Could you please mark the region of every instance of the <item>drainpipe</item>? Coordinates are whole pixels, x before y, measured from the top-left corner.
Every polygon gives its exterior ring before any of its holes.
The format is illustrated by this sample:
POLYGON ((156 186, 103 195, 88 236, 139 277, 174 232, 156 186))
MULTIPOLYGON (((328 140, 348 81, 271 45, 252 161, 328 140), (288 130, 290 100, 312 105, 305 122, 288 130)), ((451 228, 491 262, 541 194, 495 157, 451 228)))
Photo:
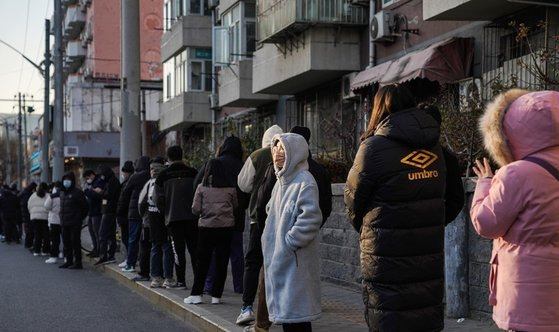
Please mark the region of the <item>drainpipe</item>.
POLYGON ((215 26, 216 22, 215 17, 216 19, 216 8, 211 9, 212 31, 212 67, 211 78, 212 86, 210 100, 211 122, 211 143, 210 148, 213 154, 216 149, 216 135, 215 131, 216 123, 216 110, 211 103, 213 99, 216 95, 216 81, 215 58, 213 54, 216 49, 215 41, 213 37, 214 33, 213 30, 215 26))
MULTIPOLYGON (((369 38, 369 63, 367 68, 375 67, 376 63, 376 48, 375 44, 371 35, 371 27, 369 23, 369 32, 368 30, 369 38)), ((370 0, 370 5, 369 7, 370 11, 369 15, 370 23, 376 12, 376 0, 370 0)))

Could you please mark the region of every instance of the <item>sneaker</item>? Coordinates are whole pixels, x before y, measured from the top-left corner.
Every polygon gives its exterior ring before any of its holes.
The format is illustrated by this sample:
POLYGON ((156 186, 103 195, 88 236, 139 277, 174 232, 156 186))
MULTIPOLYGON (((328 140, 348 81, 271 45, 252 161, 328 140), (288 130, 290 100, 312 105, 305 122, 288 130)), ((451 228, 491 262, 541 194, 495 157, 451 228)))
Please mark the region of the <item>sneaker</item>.
POLYGON ((150 283, 150 288, 159 288, 163 286, 163 278, 159 277, 153 277, 151 284, 150 283))
POLYGON ((125 268, 127 266, 127 262, 126 260, 121 263, 119 264, 118 265, 119 268, 125 268))
POLYGON ((100 259, 93 264, 95 266, 101 265, 107 263, 108 259, 104 258, 102 258, 100 259))
POLYGON ((135 272, 135 268, 134 266, 126 265, 125 267, 120 270, 123 272, 135 272))
POLYGON ((176 284, 175 280, 171 278, 166 278, 163 283, 162 286, 164 288, 168 288, 166 289, 172 288, 172 286, 176 284))
POLYGON ((106 264, 109 264, 117 262, 115 261, 117 260, 113 257, 111 257, 107 259, 106 264))
POLYGON ((252 305, 248 305, 246 306, 242 306, 240 314, 237 318, 236 323, 236 324, 241 325, 247 324, 255 320, 255 317, 252 305))
POLYGON ((38 256, 41 254, 37 253, 33 253, 33 256, 37 257, 38 256))
POLYGON ((219 304, 221 303, 220 298, 214 297, 212 297, 211 304, 219 304))
POLYGON ((255 325, 250 325, 252 326, 246 326, 243 330, 243 332, 266 332, 270 330, 266 328, 264 328, 256 327, 255 325))
POLYGON ((57 260, 59 260, 55 257, 51 257, 44 262, 48 264, 53 264, 57 263, 57 260))
POLYGON ((167 289, 175 288, 173 289, 187 289, 186 284, 182 282, 177 282, 173 283, 170 283, 165 286, 165 282, 164 285, 167 289))
POLYGON ((144 276, 138 275, 133 278, 132 277, 132 281, 136 282, 145 281, 149 281, 150 279, 151 278, 144 276))
POLYGON ((43 252, 39 254, 42 256, 48 256, 51 254, 43 252))
POLYGON ((184 299, 184 303, 187 304, 201 304, 202 302, 202 296, 196 296, 192 295, 184 299))
POLYGON ((58 267, 63 269, 68 268, 73 265, 73 263, 67 262, 63 264, 58 267))
POLYGON ((81 263, 76 263, 68 267, 68 269, 72 269, 79 270, 83 269, 83 267, 81 263))

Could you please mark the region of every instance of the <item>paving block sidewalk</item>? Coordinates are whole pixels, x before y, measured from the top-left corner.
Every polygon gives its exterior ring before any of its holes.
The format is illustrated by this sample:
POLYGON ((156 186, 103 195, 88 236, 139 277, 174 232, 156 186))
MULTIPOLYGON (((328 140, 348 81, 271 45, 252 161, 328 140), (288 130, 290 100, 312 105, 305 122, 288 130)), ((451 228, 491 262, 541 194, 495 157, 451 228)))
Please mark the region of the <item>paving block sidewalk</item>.
MULTIPOLYGON (((137 274, 122 272, 115 263, 92 268, 104 273, 117 280, 134 291, 142 295, 156 305, 162 306, 183 320, 188 322, 203 331, 242 331, 242 327, 235 324, 235 320, 239 313, 242 302, 241 295, 233 292, 232 281, 230 271, 227 279, 221 305, 210 305, 211 298, 209 295, 204 295, 204 303, 197 305, 185 305, 182 300, 190 294, 190 290, 150 288, 148 282, 135 282, 131 280, 137 274)), ((313 331, 342 331, 346 332, 361 331, 367 331, 367 326, 364 320, 363 311, 363 305, 360 292, 324 281, 321 283, 323 316, 318 320, 313 322, 313 331)), ((459 323, 456 319, 446 319, 444 331, 452 332, 459 331, 484 332, 495 332, 500 330, 490 323, 467 319, 459 323)), ((187 268, 187 285, 191 287, 193 280, 192 272, 187 268)), ((281 326, 273 326, 271 331, 282 331, 281 326)), ((120 263, 124 258, 117 255, 120 263)), ((191 264, 187 262, 187 267, 191 264)))

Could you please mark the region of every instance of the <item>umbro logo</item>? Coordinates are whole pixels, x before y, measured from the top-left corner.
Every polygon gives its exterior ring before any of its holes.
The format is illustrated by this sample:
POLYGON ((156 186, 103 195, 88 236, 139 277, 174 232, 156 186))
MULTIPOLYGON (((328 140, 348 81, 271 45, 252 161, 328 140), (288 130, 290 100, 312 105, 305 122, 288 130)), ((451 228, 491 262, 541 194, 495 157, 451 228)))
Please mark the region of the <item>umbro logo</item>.
POLYGON ((437 155, 429 151, 425 150, 416 150, 401 159, 401 163, 413 166, 419 168, 424 169, 426 168, 438 159, 437 155))

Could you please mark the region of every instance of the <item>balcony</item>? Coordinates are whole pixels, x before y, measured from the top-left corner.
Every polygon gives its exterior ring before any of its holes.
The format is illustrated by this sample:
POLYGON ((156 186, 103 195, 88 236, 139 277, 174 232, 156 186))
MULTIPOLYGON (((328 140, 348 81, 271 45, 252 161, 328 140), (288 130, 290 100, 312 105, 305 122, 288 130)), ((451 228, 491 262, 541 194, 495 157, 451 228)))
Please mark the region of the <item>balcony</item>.
POLYGON ((80 10, 78 6, 73 6, 67 8, 66 14, 64 20, 64 36, 67 40, 71 40, 77 38, 81 32, 85 24, 86 20, 86 14, 80 10))
POLYGON ((254 53, 253 62, 253 92, 269 94, 294 94, 341 77, 347 73, 360 70, 360 51, 361 33, 360 29, 342 29, 337 34, 327 27, 314 27, 307 32, 298 40, 299 46, 288 50, 280 50, 280 46, 266 44, 254 53))
POLYGON ((186 92, 181 95, 163 103, 161 107, 159 125, 161 130, 171 130, 187 128, 197 123, 211 123, 211 115, 208 92, 186 92))
POLYGON ((424 21, 431 20, 435 21, 440 20, 477 21, 488 21, 511 14, 523 9, 531 5, 510 2, 509 0, 493 0, 489 1, 485 0, 423 0, 423 17, 424 21))
POLYGON ((212 26, 211 17, 207 16, 194 15, 182 16, 172 25, 171 30, 164 33, 161 39, 161 60, 164 62, 177 53, 177 52, 186 47, 197 47, 212 48, 212 26))
POLYGON ((280 0, 273 3, 265 0, 258 0, 257 7, 259 10, 257 23, 258 37, 260 43, 275 43, 282 42, 312 26, 320 25, 325 26, 368 26, 368 9, 351 5, 345 0, 280 0))
POLYGON ((222 107, 226 106, 231 107, 256 107, 278 99, 277 95, 257 94, 252 93, 252 88, 253 60, 246 59, 230 65, 230 67, 225 67, 220 71, 218 80, 219 84, 219 106, 222 107))

